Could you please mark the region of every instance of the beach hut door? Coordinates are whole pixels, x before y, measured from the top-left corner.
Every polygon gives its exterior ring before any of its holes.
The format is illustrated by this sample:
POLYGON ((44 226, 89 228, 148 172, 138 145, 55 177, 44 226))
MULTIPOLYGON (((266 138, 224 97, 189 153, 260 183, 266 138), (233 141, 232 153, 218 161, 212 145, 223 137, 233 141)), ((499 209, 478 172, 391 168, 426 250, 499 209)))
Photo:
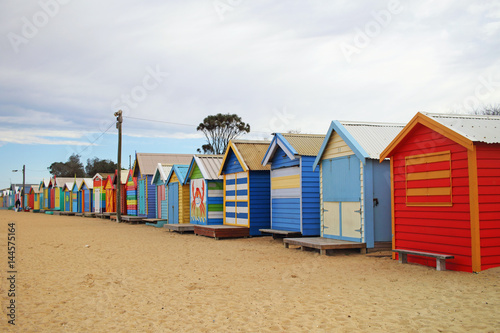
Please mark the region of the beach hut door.
POLYGON ((95 211, 96 213, 100 213, 101 199, 100 201, 101 195, 99 187, 94 190, 94 195, 95 211))
POLYGON ((168 186, 169 190, 168 194, 169 214, 168 212, 169 219, 169 223, 176 224, 180 223, 179 222, 178 209, 179 204, 178 191, 178 183, 170 183, 168 186))
POLYGON ((323 192, 324 198, 322 236, 328 238, 332 238, 360 242, 362 238, 361 221, 361 206, 360 202, 361 190, 360 161, 355 155, 349 156, 322 161, 323 192))
POLYGON ((138 203, 139 215, 145 215, 146 213, 146 198, 145 194, 146 190, 146 179, 140 179, 138 182, 138 203))

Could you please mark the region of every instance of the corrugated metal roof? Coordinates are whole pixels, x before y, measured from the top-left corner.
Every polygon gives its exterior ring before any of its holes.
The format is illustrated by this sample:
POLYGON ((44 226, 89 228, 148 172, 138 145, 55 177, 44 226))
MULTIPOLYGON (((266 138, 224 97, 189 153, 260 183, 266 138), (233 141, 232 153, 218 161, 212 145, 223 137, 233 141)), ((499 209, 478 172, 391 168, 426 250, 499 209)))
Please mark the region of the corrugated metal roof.
POLYGON ((397 135, 404 128, 405 124, 391 123, 363 122, 359 122, 339 121, 371 158, 375 159, 379 159, 381 153, 391 142, 397 135))
POLYGON ((88 189, 93 189, 93 178, 83 178, 83 181, 86 185, 88 189))
POLYGON ((448 114, 422 113, 425 115, 474 142, 495 143, 500 143, 500 116, 470 115, 448 114))
POLYGON ((55 185, 62 188, 64 185, 66 183, 74 181, 74 177, 56 177, 55 180, 55 185))
POLYGON ((258 140, 235 140, 231 142, 235 145, 235 146, 241 156, 250 170, 256 170, 254 171, 263 170, 270 170, 270 165, 263 166, 261 163, 264 157, 270 143, 270 141, 258 140))
POLYGON ((304 134, 280 133, 296 151, 297 151, 298 155, 305 156, 317 156, 318 153, 321 147, 325 137, 325 135, 304 134))
MULTIPOLYGON (((136 153, 136 160, 134 166, 139 167, 140 171, 144 175, 153 175, 157 167, 158 163, 166 165, 183 164, 189 164, 193 156, 192 154, 170 154, 148 153, 136 153)), ((138 173, 134 168, 134 174, 138 173)))
POLYGON ((223 161, 224 155, 195 155, 195 160, 202 173, 203 177, 208 180, 212 180, 223 179, 223 176, 218 176, 219 171, 221 167, 223 161))

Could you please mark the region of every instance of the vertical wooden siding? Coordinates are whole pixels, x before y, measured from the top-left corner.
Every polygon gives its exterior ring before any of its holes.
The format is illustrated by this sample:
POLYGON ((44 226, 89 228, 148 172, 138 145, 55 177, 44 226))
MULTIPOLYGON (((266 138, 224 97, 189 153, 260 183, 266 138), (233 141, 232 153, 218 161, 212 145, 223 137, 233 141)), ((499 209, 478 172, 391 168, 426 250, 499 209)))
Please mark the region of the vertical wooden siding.
MULTIPOLYGON (((471 246, 468 168, 467 152, 465 148, 457 144, 451 140, 426 127, 419 124, 395 153, 393 157, 395 228, 395 247, 400 248, 450 254, 456 256, 446 264, 450 269, 464 271, 471 271, 471 246), (452 186, 453 202, 451 207, 411 206, 406 205, 405 157, 418 154, 440 152, 442 151, 451 151, 452 186)), ((435 260, 418 257, 408 256, 408 260, 430 266, 435 266, 435 260)))
POLYGON ((481 265, 483 270, 486 269, 500 266, 500 145, 477 144, 477 153, 479 208, 480 232, 480 239, 481 265))
POLYGON ((251 171, 249 174, 249 179, 250 183, 249 192, 250 199, 249 208, 250 230, 250 235, 261 235, 259 229, 265 229, 270 227, 270 171, 251 171))
POLYGON ((320 235, 320 226, 321 222, 320 217, 320 173, 319 171, 320 167, 318 167, 313 172, 312 167, 316 157, 306 156, 302 156, 301 175, 302 205, 302 235, 307 236, 320 235))

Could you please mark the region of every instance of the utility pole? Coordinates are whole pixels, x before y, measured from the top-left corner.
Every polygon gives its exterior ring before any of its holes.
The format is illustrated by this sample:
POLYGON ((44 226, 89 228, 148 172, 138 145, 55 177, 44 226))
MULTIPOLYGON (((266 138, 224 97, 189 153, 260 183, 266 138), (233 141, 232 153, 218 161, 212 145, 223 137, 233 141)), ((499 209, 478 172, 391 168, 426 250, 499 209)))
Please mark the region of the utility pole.
POLYGON ((122 110, 120 110, 114 113, 117 120, 116 127, 118 130, 118 146, 117 177, 117 191, 116 204, 117 218, 117 222, 120 223, 121 221, 121 195, 123 195, 121 192, 121 157, 122 135, 122 125, 123 119, 122 114, 122 110))
POLYGON ((26 208, 25 201, 25 196, 24 191, 25 193, 25 165, 23 165, 23 180, 22 193, 22 197, 21 201, 22 205, 22 209, 24 212, 25 206, 26 208))

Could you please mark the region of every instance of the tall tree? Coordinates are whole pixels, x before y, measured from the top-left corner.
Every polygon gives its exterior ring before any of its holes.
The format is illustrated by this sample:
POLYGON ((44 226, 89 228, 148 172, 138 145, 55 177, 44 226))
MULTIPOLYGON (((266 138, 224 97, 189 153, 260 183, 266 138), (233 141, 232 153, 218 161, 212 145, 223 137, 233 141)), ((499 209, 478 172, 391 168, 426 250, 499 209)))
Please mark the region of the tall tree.
POLYGON ((67 162, 54 162, 47 168, 52 175, 58 177, 84 177, 85 173, 83 165, 80 161, 80 156, 76 154, 72 154, 69 158, 67 162))
POLYGON ((198 151, 208 154, 222 154, 225 150, 230 140, 235 138, 242 134, 250 132, 250 125, 245 123, 237 114, 225 114, 217 113, 219 114, 207 116, 198 126, 197 130, 203 132, 207 141, 198 151))
POLYGON ((87 159, 87 164, 85 167, 85 171, 87 175, 87 176, 92 177, 96 174, 99 173, 114 173, 117 168, 117 164, 110 160, 102 160, 96 157, 92 158, 94 159, 87 159))

